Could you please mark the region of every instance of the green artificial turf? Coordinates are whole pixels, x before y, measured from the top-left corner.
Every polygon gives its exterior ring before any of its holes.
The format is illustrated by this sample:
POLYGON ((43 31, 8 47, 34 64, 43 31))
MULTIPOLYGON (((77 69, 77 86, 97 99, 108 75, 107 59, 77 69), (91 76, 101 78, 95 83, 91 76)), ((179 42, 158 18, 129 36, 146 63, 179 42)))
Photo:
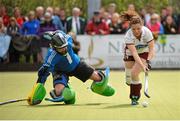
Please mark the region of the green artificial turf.
MULTIPOLYGON (((152 98, 148 99, 144 96, 142 89, 142 96, 139 102, 141 103, 137 106, 131 106, 129 98, 129 88, 124 82, 124 72, 120 71, 111 71, 109 83, 115 88, 116 92, 112 97, 104 97, 96 94, 92 92, 89 88, 92 82, 89 80, 85 83, 83 83, 77 79, 73 78, 70 78, 70 83, 76 92, 76 104, 72 105, 65 105, 62 103, 55 103, 43 101, 40 105, 34 106, 30 106, 25 102, 21 102, 4 105, 0 106, 0 119, 27 119, 56 119, 69 120, 74 119, 78 120, 82 119, 95 120, 93 119, 100 120, 98 119, 107 120, 119 120, 128 119, 147 120, 156 119, 160 120, 167 119, 180 119, 180 71, 154 71, 150 72, 149 77, 149 93, 152 98), (148 107, 144 108, 141 104, 144 101, 149 102, 148 107)), ((37 72, 0 72, 0 103, 7 100, 12 99, 26 98, 37 78, 37 72)), ((50 76, 46 82, 45 87, 47 91, 46 97, 50 97, 48 93, 52 88, 52 77, 50 76)), ((141 76, 141 80, 144 84, 144 78, 142 73, 141 76)))

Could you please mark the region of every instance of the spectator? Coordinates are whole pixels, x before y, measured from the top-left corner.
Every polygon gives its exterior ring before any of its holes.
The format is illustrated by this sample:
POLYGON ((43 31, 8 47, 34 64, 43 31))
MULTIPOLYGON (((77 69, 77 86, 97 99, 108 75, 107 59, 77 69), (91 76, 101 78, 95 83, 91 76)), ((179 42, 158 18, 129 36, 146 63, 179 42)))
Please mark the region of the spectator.
POLYGON ((63 9, 60 9, 60 14, 59 12, 60 19, 65 30, 66 33, 67 31, 67 22, 66 18, 67 20, 66 15, 65 9, 61 8, 63 9))
POLYGON ((11 17, 10 20, 10 22, 7 28, 7 34, 9 35, 13 38, 16 36, 20 36, 20 29, 16 21, 15 17, 11 17))
POLYGON ((14 63, 18 63, 19 61, 20 56, 20 52, 19 51, 15 49, 13 45, 15 44, 13 44, 18 38, 19 40, 21 35, 20 30, 20 28, 16 21, 15 17, 11 17, 10 19, 10 23, 7 28, 7 34, 11 36, 12 39, 10 40, 12 40, 10 45, 9 52, 9 58, 10 62, 14 63))
POLYGON ((60 8, 59 7, 55 7, 53 12, 55 12, 53 14, 59 17, 60 15, 60 8))
MULTIPOLYGON (((100 13, 101 18, 103 18, 106 11, 107 10, 103 7, 101 7, 99 11, 100 13)), ((109 14, 108 12, 108 16, 109 18, 109 14)))
POLYGON ((80 43, 81 42, 77 41, 77 37, 75 33, 71 32, 67 33, 72 37, 73 41, 73 45, 72 46, 74 53, 78 55, 78 54, 80 50, 80 43))
POLYGON ((20 27, 22 27, 22 26, 24 22, 24 20, 22 16, 21 15, 21 11, 19 7, 15 7, 14 12, 14 17, 15 17, 17 22, 20 27))
MULTIPOLYGON (((134 4, 129 4, 127 10, 127 12, 136 12, 135 9, 135 8, 134 4)), ((129 28, 129 21, 123 21, 122 25, 124 29, 128 30, 129 28)))
POLYGON ((177 26, 178 23, 178 18, 176 14, 175 15, 172 7, 173 6, 169 6, 166 8, 167 16, 172 16, 173 20, 177 26))
POLYGON ((10 17, 8 16, 7 11, 5 6, 0 6, 0 16, 2 17, 4 26, 8 27, 6 26, 8 26, 10 17))
POLYGON ((76 34, 84 34, 84 30, 85 30, 86 23, 84 18, 80 17, 80 9, 76 7, 74 8, 73 8, 72 12, 72 16, 68 17, 67 20, 67 32, 71 32, 71 31, 75 33, 76 34))
POLYGON ((150 20, 152 15, 154 12, 154 7, 152 5, 148 5, 146 11, 147 11, 145 15, 145 23, 146 21, 145 25, 147 25, 147 22, 148 24, 150 20))
POLYGON ((109 13, 108 12, 104 12, 103 17, 102 15, 102 20, 103 20, 109 25, 111 23, 111 19, 109 17, 109 13))
POLYGON ((38 53, 40 53, 40 45, 39 40, 37 36, 38 31, 40 23, 39 22, 35 17, 35 13, 34 11, 30 11, 28 15, 28 21, 23 24, 22 30, 22 34, 26 36, 31 38, 31 42, 30 46, 27 51, 26 55, 25 55, 27 59, 27 62, 30 62, 30 58, 32 54, 33 57, 33 62, 37 62, 41 61, 36 57, 38 57, 38 53))
POLYGON ((163 26, 164 26, 164 33, 167 34, 176 34, 177 32, 177 26, 173 20, 172 16, 168 15, 166 18, 163 26))
POLYGON ((50 13, 51 14, 53 23, 56 27, 56 29, 64 31, 64 29, 61 21, 59 17, 60 16, 54 15, 53 16, 54 12, 52 7, 47 7, 46 12, 50 13))
POLYGON ((42 6, 38 6, 36 9, 36 16, 37 20, 42 21, 44 20, 44 8, 42 6))
POLYGON ((164 24, 167 14, 166 8, 162 8, 161 11, 161 17, 160 15, 161 19, 161 23, 164 24))
POLYGON ((112 15, 116 12, 116 4, 114 3, 110 3, 108 7, 109 18, 111 19, 112 15))
POLYGON ((87 25, 86 30, 87 34, 94 35, 99 34, 104 35, 109 34, 109 27, 107 23, 101 19, 101 17, 99 11, 95 11, 94 14, 93 18, 91 18, 93 19, 89 21, 87 25))
POLYGON ((158 14, 155 13, 151 15, 151 18, 149 22, 148 22, 146 26, 152 31, 154 38, 156 41, 158 39, 158 35, 161 34, 165 33, 164 32, 164 30, 162 24, 160 23, 160 19, 158 14))
POLYGON ((37 35, 38 30, 40 22, 39 24, 39 22, 36 18, 35 20, 35 12, 34 11, 30 11, 28 15, 28 20, 26 23, 25 21, 22 27, 22 34, 25 35, 37 35))
POLYGON ((119 14, 118 13, 114 13, 112 17, 111 23, 109 24, 110 30, 110 34, 122 34, 126 32, 126 28, 125 30, 122 26, 122 24, 119 18, 120 18, 119 14))
POLYGON ((49 44, 50 42, 44 39, 43 40, 43 36, 42 38, 44 32, 50 31, 54 31, 57 30, 55 24, 53 22, 52 18, 52 14, 48 12, 46 12, 45 15, 45 19, 40 25, 40 27, 38 31, 38 34, 41 39, 40 38, 41 42, 41 50, 43 59, 45 59, 46 54, 49 47, 49 44))
POLYGON ((146 22, 147 23, 145 19, 146 11, 144 8, 142 8, 139 13, 139 14, 141 17, 145 26, 146 22))
POLYGON ((4 62, 6 60, 8 63, 8 51, 11 39, 11 37, 6 34, 6 28, 3 23, 3 20, 0 16, 0 63, 4 62))
POLYGON ((128 7, 128 11, 136 11, 135 8, 134 4, 129 4, 128 7))

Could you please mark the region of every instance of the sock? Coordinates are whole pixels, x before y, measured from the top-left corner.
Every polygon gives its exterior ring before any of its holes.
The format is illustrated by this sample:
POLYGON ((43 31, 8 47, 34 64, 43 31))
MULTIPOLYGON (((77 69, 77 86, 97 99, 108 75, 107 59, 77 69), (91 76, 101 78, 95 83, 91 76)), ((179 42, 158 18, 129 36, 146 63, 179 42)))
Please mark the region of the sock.
POLYGON ((142 87, 142 84, 138 81, 139 82, 133 81, 132 81, 130 85, 130 99, 132 99, 134 97, 138 98, 137 99, 137 101, 140 97, 140 91, 142 87))
POLYGON ((105 76, 103 72, 101 71, 96 72, 98 73, 98 74, 101 78, 101 80, 93 80, 97 83, 101 83, 102 81, 103 79, 104 81, 105 76))

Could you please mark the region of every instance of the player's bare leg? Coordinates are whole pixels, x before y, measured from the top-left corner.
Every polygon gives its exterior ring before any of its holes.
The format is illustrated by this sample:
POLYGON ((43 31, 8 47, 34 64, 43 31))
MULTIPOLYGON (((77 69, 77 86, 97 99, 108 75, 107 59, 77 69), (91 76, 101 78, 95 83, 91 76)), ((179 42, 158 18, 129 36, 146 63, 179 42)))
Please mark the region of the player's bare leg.
POLYGON ((133 61, 125 61, 125 80, 126 84, 130 86, 132 80, 131 77, 131 70, 135 62, 133 61))
POLYGON ((62 92, 65 87, 63 84, 56 84, 54 88, 56 96, 60 96, 62 92))

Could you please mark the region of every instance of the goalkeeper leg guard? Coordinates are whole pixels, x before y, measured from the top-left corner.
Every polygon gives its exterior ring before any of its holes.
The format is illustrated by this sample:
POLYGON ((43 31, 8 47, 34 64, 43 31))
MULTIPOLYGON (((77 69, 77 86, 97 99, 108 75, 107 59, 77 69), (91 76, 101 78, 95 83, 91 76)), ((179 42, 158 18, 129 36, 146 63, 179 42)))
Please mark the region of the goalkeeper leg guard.
POLYGON ((91 86, 91 90, 95 93, 105 96, 112 96, 115 92, 115 91, 112 87, 108 85, 108 80, 110 71, 108 67, 107 69, 106 67, 105 74, 101 71, 100 70, 98 74, 101 76, 102 79, 101 82, 93 82, 91 86))
POLYGON ((38 83, 36 84, 35 84, 29 96, 28 95, 28 100, 27 101, 29 105, 36 105, 41 103, 41 102, 44 98, 46 94, 46 91, 43 85, 44 84, 38 83))

